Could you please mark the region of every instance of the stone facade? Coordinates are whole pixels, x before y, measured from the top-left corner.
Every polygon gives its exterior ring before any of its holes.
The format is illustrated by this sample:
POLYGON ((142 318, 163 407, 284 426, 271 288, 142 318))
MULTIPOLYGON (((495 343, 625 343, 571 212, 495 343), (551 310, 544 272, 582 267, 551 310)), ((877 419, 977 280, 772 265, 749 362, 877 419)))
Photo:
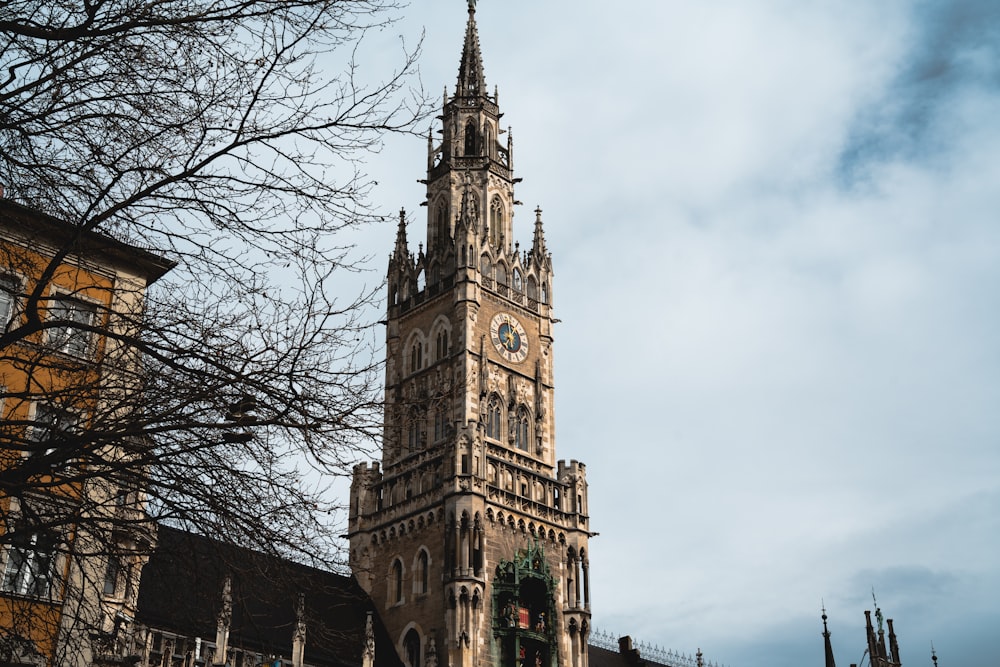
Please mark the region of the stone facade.
POLYGON ((509 131, 502 145, 498 95, 487 93, 474 10, 471 2, 456 92, 443 106, 440 144, 428 136, 426 241, 414 255, 407 242, 407 217, 401 212, 395 248, 389 259, 384 444, 382 463, 360 464, 353 473, 349 530, 351 566, 363 587, 370 593, 403 661, 410 667, 443 663, 457 667, 496 665, 586 667, 590 616, 587 545, 590 535, 585 465, 555 459, 552 289, 552 258, 545 245, 541 210, 536 210, 530 249, 523 252, 514 240, 513 142, 509 131))

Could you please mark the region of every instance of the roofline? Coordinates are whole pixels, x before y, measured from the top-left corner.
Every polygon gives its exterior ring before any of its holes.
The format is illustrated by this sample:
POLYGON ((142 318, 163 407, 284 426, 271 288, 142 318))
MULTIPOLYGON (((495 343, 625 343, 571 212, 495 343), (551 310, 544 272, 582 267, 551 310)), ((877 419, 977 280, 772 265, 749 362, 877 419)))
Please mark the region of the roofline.
POLYGON ((146 284, 150 285, 177 266, 177 262, 162 256, 152 250, 122 241, 104 233, 82 229, 77 225, 17 202, 0 196, 0 222, 11 221, 25 227, 45 233, 57 243, 74 243, 78 246, 77 251, 85 254, 92 253, 102 254, 115 263, 136 268, 146 280, 146 284))

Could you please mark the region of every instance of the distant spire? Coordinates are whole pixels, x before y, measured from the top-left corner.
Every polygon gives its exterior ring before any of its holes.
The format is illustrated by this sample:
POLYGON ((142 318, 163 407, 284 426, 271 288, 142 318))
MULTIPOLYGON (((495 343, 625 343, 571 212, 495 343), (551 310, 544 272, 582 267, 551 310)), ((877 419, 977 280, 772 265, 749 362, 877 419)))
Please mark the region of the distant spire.
POLYGON ((933 665, 934 667, 938 667, 938 660, 936 654, 936 652, 933 645, 933 642, 931 642, 932 658, 933 665))
POLYGON ((895 665, 900 665, 901 663, 899 652, 899 648, 896 636, 894 631, 892 618, 887 620, 889 643, 889 654, 892 660, 895 665))
POLYGON ((871 666, 876 667, 876 663, 879 659, 878 647, 875 632, 871 620, 871 610, 865 610, 866 626, 867 649, 871 666))
POLYGON ((531 252, 539 257, 539 259, 543 258, 547 253, 544 235, 542 219, 542 208, 536 207, 535 212, 536 216, 534 228, 534 234, 531 252))
POLYGON ((827 616, 824 603, 822 610, 823 631, 825 654, 825 667, 835 667, 835 661, 831 641, 831 634, 828 629, 827 624, 827 616))
POLYGON ((468 0, 468 7, 469 15, 459 72, 456 96, 476 96, 485 94, 486 84, 475 16, 475 0, 468 0))
POLYGON ((395 257, 405 257, 408 253, 408 248, 406 232, 406 224, 405 209, 400 209, 395 249, 395 257))

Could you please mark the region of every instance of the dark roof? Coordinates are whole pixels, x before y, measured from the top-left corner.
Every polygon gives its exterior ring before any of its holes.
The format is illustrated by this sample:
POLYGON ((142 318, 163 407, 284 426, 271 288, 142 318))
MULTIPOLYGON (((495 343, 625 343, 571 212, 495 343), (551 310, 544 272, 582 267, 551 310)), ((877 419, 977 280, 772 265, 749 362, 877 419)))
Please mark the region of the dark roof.
POLYGON ((267 654, 289 656, 295 624, 295 609, 300 593, 304 596, 307 626, 305 660, 311 664, 354 666, 361 664, 367 614, 373 612, 376 647, 376 667, 401 667, 401 663, 370 599, 353 578, 272 557, 165 526, 159 526, 157 549, 141 572, 137 621, 151 628, 186 636, 214 640, 224 581, 227 574, 231 575, 233 603, 229 646, 267 654))
POLYGON ((176 262, 165 258, 153 251, 112 237, 106 234, 81 229, 76 225, 0 196, 0 222, 11 224, 23 233, 36 232, 40 239, 58 247, 69 247, 73 254, 91 257, 103 257, 106 261, 129 267, 144 277, 147 284, 151 284, 176 266, 176 262))
POLYGON ((626 652, 609 650, 592 644, 588 644, 588 661, 589 667, 669 667, 658 661, 641 657, 639 650, 624 648, 626 652))

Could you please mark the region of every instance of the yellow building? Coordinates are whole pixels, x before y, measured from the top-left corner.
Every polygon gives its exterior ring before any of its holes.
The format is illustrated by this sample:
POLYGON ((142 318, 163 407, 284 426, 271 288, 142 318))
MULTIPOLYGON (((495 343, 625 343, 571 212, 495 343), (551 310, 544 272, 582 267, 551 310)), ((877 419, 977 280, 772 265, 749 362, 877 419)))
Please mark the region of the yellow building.
POLYGON ((102 652, 112 652, 119 626, 134 613, 139 569, 144 558, 143 501, 141 488, 125 488, 109 469, 121 456, 121 443, 93 433, 95 423, 132 405, 141 378, 137 353, 130 343, 137 331, 146 288, 174 265, 166 259, 103 235, 91 233, 8 200, 0 200, 0 502, 0 662, 35 664, 92 664, 102 652))

